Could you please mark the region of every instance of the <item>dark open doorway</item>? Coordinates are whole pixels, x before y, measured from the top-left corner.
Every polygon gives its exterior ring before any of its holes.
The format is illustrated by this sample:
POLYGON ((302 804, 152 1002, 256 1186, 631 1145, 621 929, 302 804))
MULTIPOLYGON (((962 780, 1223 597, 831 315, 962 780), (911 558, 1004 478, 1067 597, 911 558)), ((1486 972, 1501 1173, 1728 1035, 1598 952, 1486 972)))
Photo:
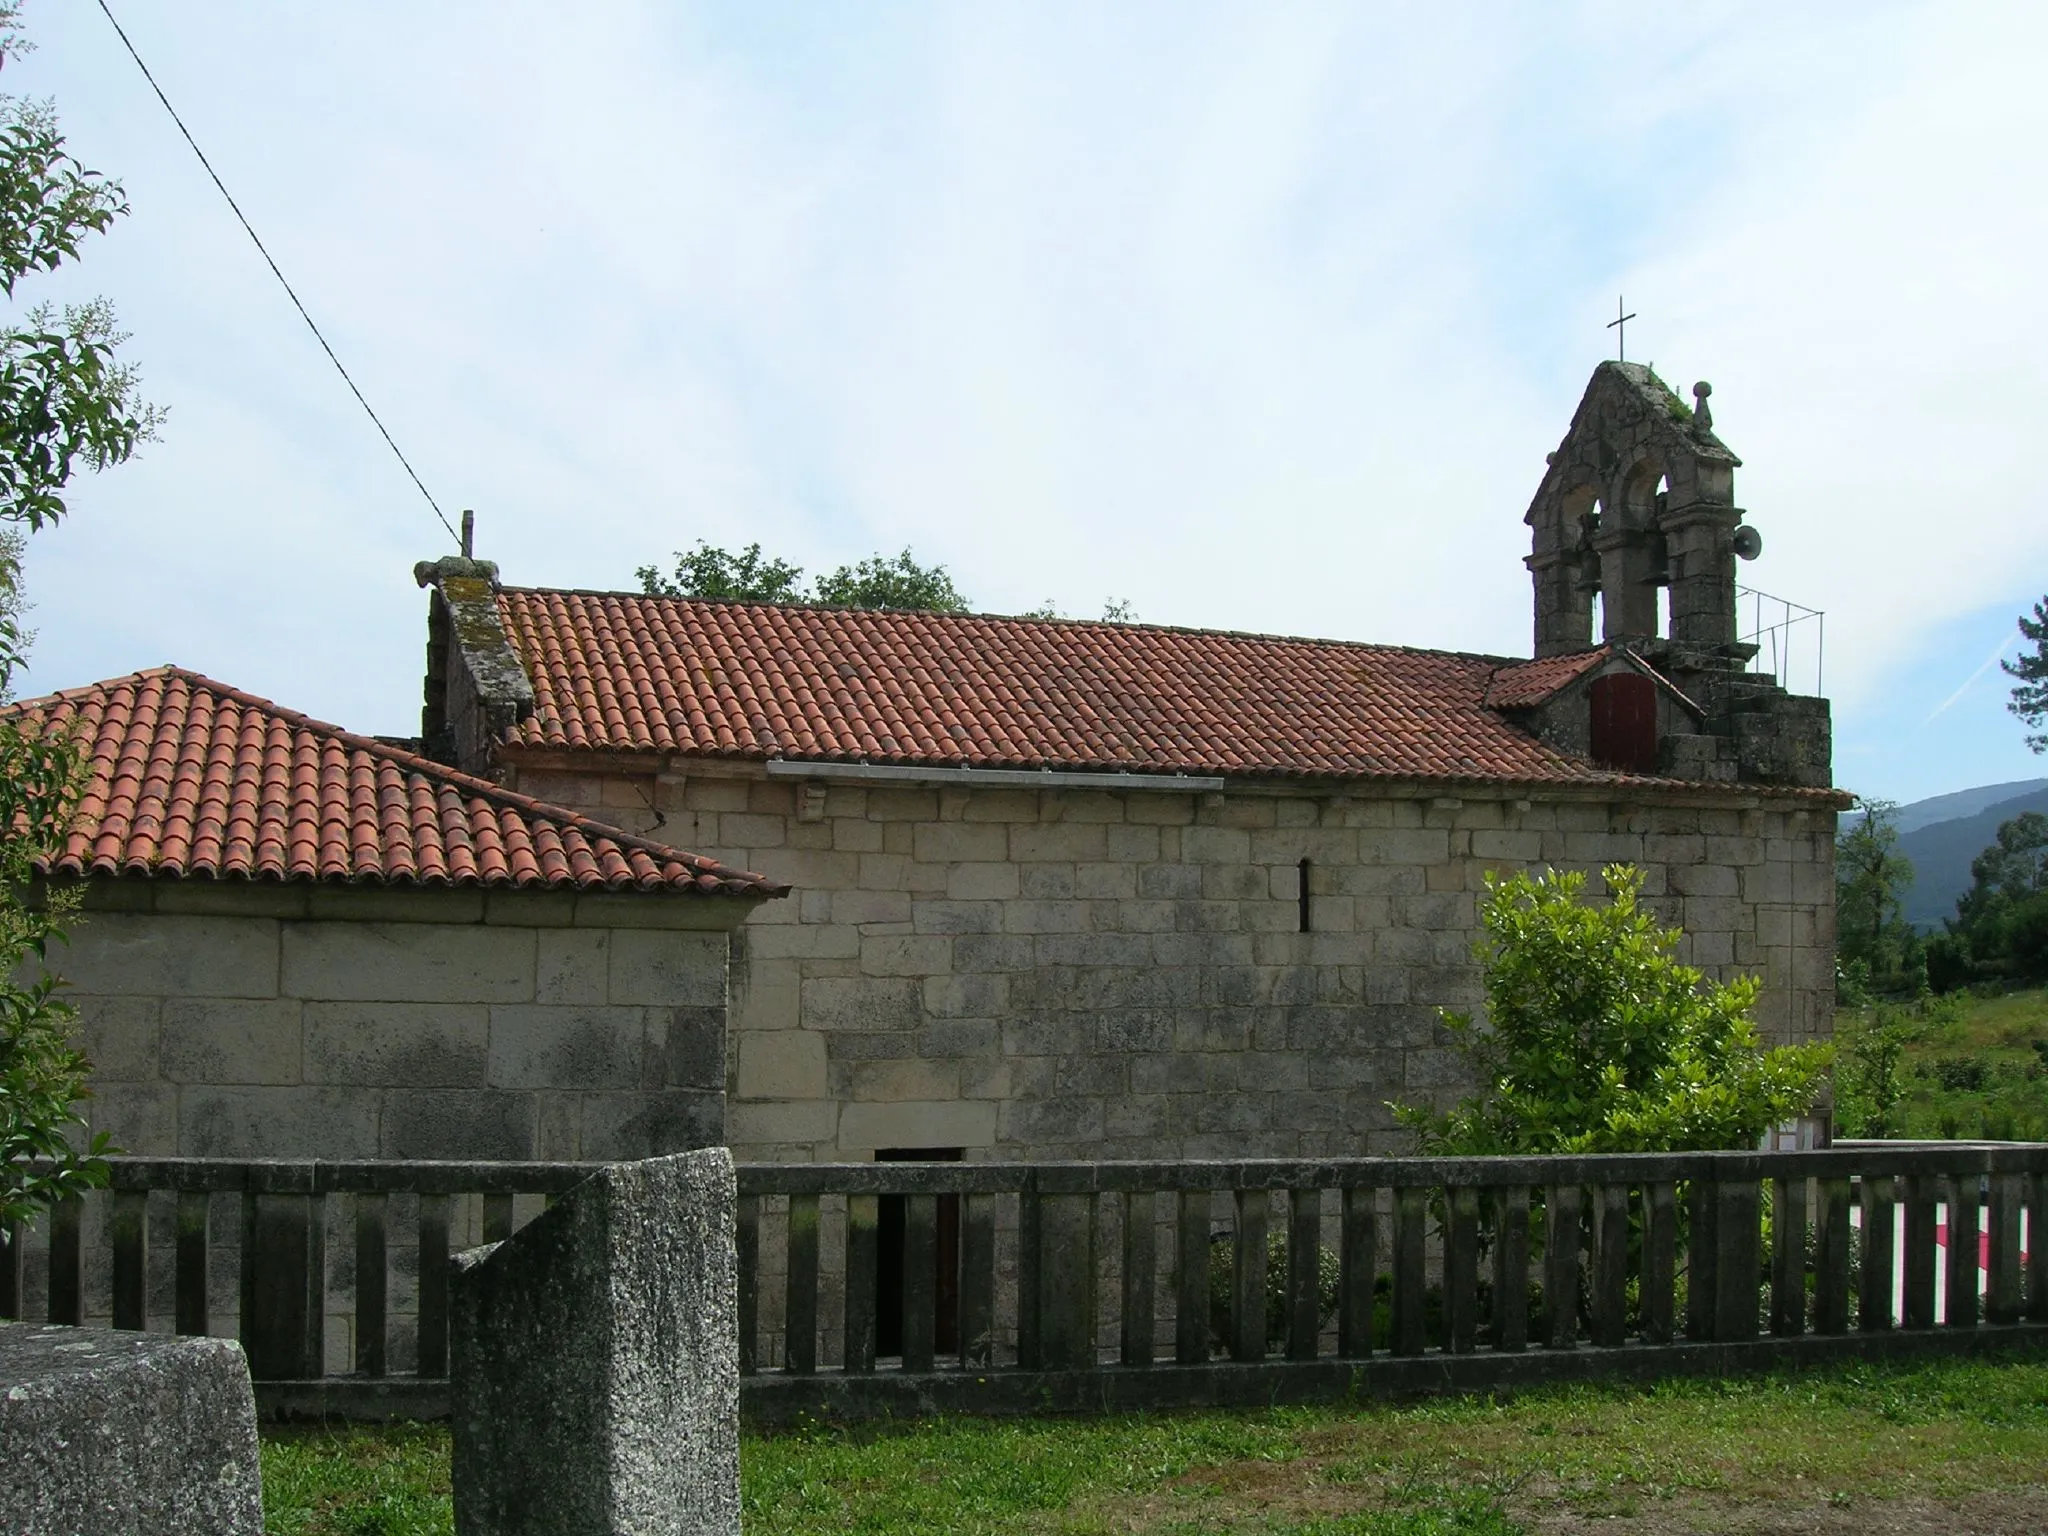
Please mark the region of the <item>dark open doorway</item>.
MULTIPOLYGON (((876 1353, 880 1356, 901 1355, 903 1340, 905 1219, 905 1197, 885 1194, 878 1199, 877 1224, 876 1353)), ((960 1196, 950 1194, 937 1196, 934 1230, 935 1266, 935 1353, 941 1357, 959 1352, 959 1276, 960 1196)), ((876 1150, 875 1161, 962 1162, 964 1149, 954 1148, 893 1148, 876 1150)))

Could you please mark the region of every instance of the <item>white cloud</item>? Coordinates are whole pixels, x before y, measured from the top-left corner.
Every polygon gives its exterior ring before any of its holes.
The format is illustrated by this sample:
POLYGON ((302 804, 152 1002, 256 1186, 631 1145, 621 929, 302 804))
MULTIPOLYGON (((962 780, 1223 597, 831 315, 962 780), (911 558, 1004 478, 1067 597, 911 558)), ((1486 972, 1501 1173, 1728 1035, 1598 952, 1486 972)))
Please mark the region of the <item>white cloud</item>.
POLYGON ((1673 353, 1712 362, 1717 418, 1748 461, 1740 488, 1768 543, 1757 584, 1829 610, 1831 691, 1851 710, 1947 619, 2039 587, 2048 564, 2048 530, 2027 472, 2048 316, 2035 268, 2048 228, 2035 153, 2048 122, 2031 64, 2048 44, 2048 17, 2033 8, 1935 8, 1910 16, 1872 48, 1870 89, 1841 93, 1837 111, 1788 139, 1753 126, 1700 211, 1698 239, 1673 242, 1630 283, 1683 298, 1671 336, 1673 353))

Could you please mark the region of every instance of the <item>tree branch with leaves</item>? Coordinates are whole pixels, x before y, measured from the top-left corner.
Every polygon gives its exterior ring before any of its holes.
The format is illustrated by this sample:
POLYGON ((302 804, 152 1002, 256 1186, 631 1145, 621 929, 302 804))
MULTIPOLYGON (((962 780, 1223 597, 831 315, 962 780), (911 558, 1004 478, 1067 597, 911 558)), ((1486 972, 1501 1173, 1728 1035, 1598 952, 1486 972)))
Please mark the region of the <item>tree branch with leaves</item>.
MULTIPOLYGON (((90 1066, 74 1039, 76 1016, 50 963, 79 909, 78 891, 48 887, 38 876, 69 828, 85 772, 76 743, 43 711, 0 713, 0 1221, 24 1220, 42 1206, 104 1181, 107 1137, 82 1137, 90 1066)), ((136 370, 118 356, 122 336, 109 303, 94 300, 62 309, 34 303, 0 323, 0 561, 0 701, 7 699, 28 645, 20 578, 25 534, 62 520, 69 509, 64 494, 75 472, 123 463, 156 434, 164 415, 139 397, 136 370)), ((67 150, 51 105, 0 95, 0 294, 13 306, 23 282, 77 258, 86 237, 105 232, 129 209, 119 185, 80 164, 67 150)), ((0 67, 26 50, 16 0, 0 0, 0 67)))
MULTIPOLYGON (((51 968, 52 948, 63 941, 80 905, 76 889, 48 889, 38 869, 70 823, 83 782, 82 756, 68 733, 37 712, 0 713, 0 1222, 27 1220, 43 1205, 103 1182, 108 1139, 103 1132, 81 1146, 72 1138, 85 1121, 79 1107, 89 1096, 89 1064, 75 1042, 76 1010, 61 998, 61 982, 51 968)), ((24 536, 14 528, 0 533, 0 699, 4 699, 26 643, 19 575, 24 536)))

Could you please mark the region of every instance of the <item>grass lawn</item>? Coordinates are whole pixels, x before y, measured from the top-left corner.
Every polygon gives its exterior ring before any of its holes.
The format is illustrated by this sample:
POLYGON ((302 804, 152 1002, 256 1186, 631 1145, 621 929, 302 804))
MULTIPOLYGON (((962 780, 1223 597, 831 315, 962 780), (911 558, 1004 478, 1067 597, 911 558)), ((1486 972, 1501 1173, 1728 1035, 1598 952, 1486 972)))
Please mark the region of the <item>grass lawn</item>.
MULTIPOLYGON (((1892 1533, 2048 1531, 2048 1356, 2014 1363, 1859 1367, 1797 1377, 1531 1392, 1511 1401, 1449 1400, 1397 1407, 1339 1407, 1088 1420, 954 1421, 914 1426, 751 1436, 743 1442, 743 1494, 748 1535, 1025 1532, 1059 1536, 1255 1532, 1275 1536, 1486 1536, 1583 1530, 1892 1533)), ((408 1536, 450 1532, 445 1431, 438 1427, 273 1431, 264 1444, 266 1524, 273 1536, 408 1536)))

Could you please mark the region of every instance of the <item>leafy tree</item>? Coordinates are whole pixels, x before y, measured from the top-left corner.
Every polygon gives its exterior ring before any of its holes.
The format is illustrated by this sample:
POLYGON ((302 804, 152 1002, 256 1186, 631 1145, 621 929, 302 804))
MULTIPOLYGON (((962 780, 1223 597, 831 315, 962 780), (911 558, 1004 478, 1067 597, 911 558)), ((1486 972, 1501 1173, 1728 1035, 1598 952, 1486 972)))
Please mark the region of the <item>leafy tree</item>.
POLYGON ((2032 617, 2021 615, 2017 621, 2021 633, 2032 645, 2032 652, 2001 663, 2002 669, 2015 680, 2008 709, 2034 730, 2027 738, 2028 746, 2036 753, 2048 752, 2048 596, 2033 604, 2032 617))
POLYGON ((1965 957, 1967 974, 2007 975, 2030 980, 2048 980, 2048 815, 2029 811, 2000 825, 1994 842, 1972 862, 1972 886, 1960 899, 1945 939, 1965 957))
MULTIPOLYGON (((138 399, 136 369, 116 359, 121 341, 111 306, 96 299, 58 310, 47 304, 32 305, 0 330, 0 516, 37 529, 64 516, 63 490, 78 465, 97 470, 125 460, 157 431, 163 415, 138 399)), ((23 279, 76 258, 83 238, 106 230, 129 209, 119 185, 86 168, 66 152, 50 105, 0 95, 0 291, 12 302, 23 279)), ((19 4, 0 1, 0 66, 29 47, 19 31, 19 4)))
POLYGON ((1754 976, 1720 985, 1674 959, 1682 932, 1661 926, 1639 903, 1642 874, 1618 864, 1602 871, 1610 897, 1603 905, 1584 901, 1584 874, 1488 876, 1476 955, 1482 967, 1486 1024, 1447 1011, 1441 1016, 1483 1088, 1443 1115, 1413 1105, 1395 1108, 1427 1152, 1458 1154, 1619 1152, 1751 1148, 1772 1127, 1807 1111, 1817 1097, 1832 1054, 1826 1045, 1761 1049, 1751 1015, 1760 987, 1754 976))
POLYGON ((2048 981, 2048 896, 2036 895, 2013 910, 2007 918, 2004 935, 2007 954, 2015 974, 2031 982, 2048 981))
POLYGON ((781 560, 764 558, 757 542, 736 556, 700 540, 691 552, 676 552, 673 574, 664 576, 655 565, 640 566, 635 573, 647 595, 792 604, 810 604, 884 610, 966 613, 969 602, 956 590, 944 566, 922 567, 907 548, 895 557, 874 556, 819 577, 808 590, 803 583, 804 570, 781 560))
POLYGON ((1915 877, 1911 862, 1898 848, 1897 805, 1887 800, 1862 801, 1863 815, 1839 834, 1836 845, 1837 911, 1837 968, 1852 989, 1861 983, 1895 991, 1916 978, 1923 960, 1920 939, 1903 915, 1903 896, 1915 877))
POLYGON ((2000 825, 1993 841, 1972 863, 1972 887, 1959 899, 1958 912, 1965 925, 1975 915, 1997 907, 2021 902, 2048 890, 2048 815, 2030 810, 2000 825))
POLYGON ((968 600, 956 590, 944 566, 920 567, 907 548, 893 558, 877 555, 819 577, 815 585, 815 601, 826 605, 869 609, 960 614, 970 610, 968 600))
POLYGON ((676 552, 673 577, 664 577, 654 565, 640 566, 635 573, 647 595, 724 600, 748 600, 775 603, 798 603, 804 601, 801 585, 802 570, 778 559, 764 559, 756 542, 736 556, 700 540, 691 552, 676 552))
MULTIPOLYGON (((84 1122, 77 1107, 88 1095, 89 1065, 72 1040, 76 1012, 58 996, 61 984, 48 965, 52 943, 61 941, 78 908, 77 891, 37 891, 36 859, 49 847, 53 829, 68 825, 81 779, 80 754, 68 737, 43 729, 37 718, 0 714, 0 832, 0 1222, 26 1220, 43 1204, 103 1181, 107 1138, 103 1132, 80 1154, 67 1133, 84 1122)), ((4 701, 27 640, 18 574, 25 541, 18 529, 0 530, 0 701, 4 701)))
MULTIPOLYGON (((46 962, 77 910, 76 892, 37 892, 34 867, 68 824, 82 777, 76 745, 32 716, 0 717, 0 1219, 23 1219, 43 1204, 104 1180, 104 1134, 80 1151, 72 1140, 90 1068, 71 1038, 75 1018, 46 962)), ((123 462, 156 433, 162 414, 138 398, 136 370, 116 357, 122 337, 104 300, 64 307, 34 304, 0 324, 0 522, 12 525, 0 539, 0 698, 4 698, 27 647, 20 582, 23 528, 40 529, 66 515, 65 489, 75 471, 123 462)), ((128 209, 120 188, 66 153, 51 106, 0 95, 0 291, 13 303, 22 281, 76 258, 85 236, 104 232, 128 209)), ((19 32, 19 4, 0 0, 0 66, 29 46, 19 32)))
POLYGON ((1899 1136, 1905 1127, 1901 1107, 1907 1095, 1905 1052, 1917 1033, 1898 1008, 1880 1004, 1863 1014, 1839 1014, 1836 1036, 1840 1056, 1835 1077, 1837 1131, 1844 1136, 1883 1139, 1899 1136))
MULTIPOLYGON (((877 555, 822 575, 807 587, 802 569, 780 559, 764 557, 757 542, 734 554, 700 540, 692 550, 675 552, 673 570, 666 574, 653 564, 636 567, 635 575, 646 595, 715 600, 961 614, 971 611, 971 602, 955 587, 945 566, 922 566, 907 548, 894 557, 877 555)), ((1138 616, 1128 599, 1107 599, 1102 614, 1103 623, 1136 623, 1138 616)), ((1055 621, 1066 617, 1050 597, 1041 605, 1018 617, 1055 621)))
MULTIPOLYGON (((1139 621, 1139 616, 1129 599, 1105 599, 1100 622, 1109 623, 1134 624, 1139 621)), ((1069 616, 1059 609, 1054 599, 1048 597, 1041 605, 1019 614, 1018 618, 1052 621, 1066 620, 1069 616)))

